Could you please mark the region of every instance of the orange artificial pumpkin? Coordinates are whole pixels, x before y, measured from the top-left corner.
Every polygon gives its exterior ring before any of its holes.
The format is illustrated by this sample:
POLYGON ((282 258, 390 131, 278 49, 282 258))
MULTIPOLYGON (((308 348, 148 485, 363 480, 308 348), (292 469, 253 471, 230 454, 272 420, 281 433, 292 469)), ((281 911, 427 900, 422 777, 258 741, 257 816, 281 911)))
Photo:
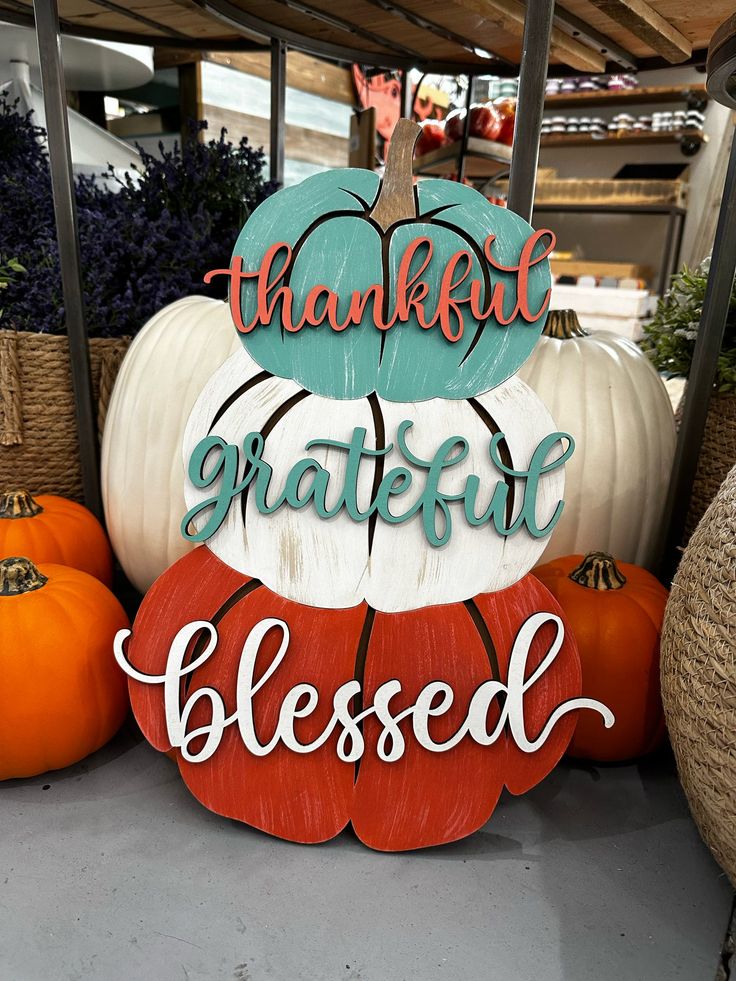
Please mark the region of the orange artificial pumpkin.
POLYGON ((565 556, 535 568, 533 573, 551 592, 564 610, 578 644, 582 668, 582 694, 605 702, 615 715, 614 727, 606 730, 597 714, 581 713, 568 751, 570 755, 602 762, 622 761, 638 757, 655 749, 661 741, 665 731, 659 683, 659 645, 661 628, 668 592, 651 573, 633 564, 617 563, 605 552, 594 552, 587 555, 565 556))
POLYGON ((54 495, 40 495, 35 499, 23 489, 0 494, 0 558, 23 555, 35 563, 54 563, 68 566, 88 573, 110 587, 112 581, 112 551, 102 526, 92 513, 76 502, 54 495))
POLYGON ((86 573, 60 565, 48 564, 37 567, 27 559, 14 557, 0 561, 0 779, 31 776, 70 765, 104 745, 120 727, 128 708, 126 680, 113 657, 113 639, 117 631, 130 625, 125 612, 111 592, 96 579, 86 573))

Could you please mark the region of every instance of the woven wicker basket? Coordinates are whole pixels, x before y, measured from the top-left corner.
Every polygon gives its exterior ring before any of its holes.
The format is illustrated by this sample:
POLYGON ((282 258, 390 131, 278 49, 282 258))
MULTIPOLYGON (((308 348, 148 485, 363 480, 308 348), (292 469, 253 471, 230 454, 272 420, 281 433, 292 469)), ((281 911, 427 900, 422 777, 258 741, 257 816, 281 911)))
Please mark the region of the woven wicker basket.
MULTIPOLYGON (((711 398, 710 405, 686 522, 684 544, 688 541, 729 472, 736 463, 736 394, 714 394, 711 398)), ((684 400, 684 395, 676 412, 676 420, 679 427, 684 400)))
MULTIPOLYGON (((0 488, 25 487, 34 494, 53 493, 82 501, 82 486, 77 432, 67 336, 0 330, 0 488)), ((89 341, 93 390, 98 409, 98 426, 101 433, 108 402, 119 366, 131 339, 94 338, 89 341)))
POLYGON ((736 466, 710 505, 687 546, 676 575, 665 614, 661 643, 661 676, 664 710, 681 780, 697 825, 718 862, 736 886, 736 466))

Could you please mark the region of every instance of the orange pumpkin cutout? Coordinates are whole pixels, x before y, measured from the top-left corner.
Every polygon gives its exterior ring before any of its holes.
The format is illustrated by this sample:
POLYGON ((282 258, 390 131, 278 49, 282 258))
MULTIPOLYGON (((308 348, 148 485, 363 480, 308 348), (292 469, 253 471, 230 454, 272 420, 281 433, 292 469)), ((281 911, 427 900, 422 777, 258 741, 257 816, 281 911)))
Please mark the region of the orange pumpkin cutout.
POLYGON ((580 555, 565 556, 535 568, 533 573, 550 591, 564 610, 578 645, 582 668, 582 690, 584 696, 600 699, 613 711, 616 721, 612 728, 606 730, 596 713, 581 713, 568 750, 569 755, 601 762, 615 762, 636 758, 654 750, 662 741, 665 730, 660 693, 659 670, 659 640, 668 592, 653 575, 638 566, 615 562, 608 553, 594 552, 584 557, 580 555))
POLYGON ((0 558, 22 555, 27 557, 34 563, 54 563, 68 566, 90 574, 108 586, 112 583, 112 551, 102 526, 92 513, 76 502, 54 495, 40 495, 34 499, 28 491, 22 489, 0 494, 0 558))
MULTIPOLYGON (((271 738, 285 694, 296 683, 316 684, 320 697, 315 710, 299 720, 299 737, 304 744, 316 738, 331 717, 334 693, 354 677, 361 681, 361 704, 372 705, 378 687, 389 679, 399 679, 402 688, 392 699, 392 712, 406 708, 429 681, 448 681, 455 696, 450 711, 433 720, 433 738, 440 742, 457 730, 474 692, 487 680, 507 680, 513 640, 529 615, 544 609, 563 615, 550 595, 531 574, 505 590, 476 596, 473 600, 393 614, 376 612, 363 603, 350 608, 323 609, 295 604, 224 564, 203 545, 179 560, 157 579, 139 609, 126 654, 130 664, 145 675, 162 676, 173 639, 184 623, 205 620, 217 625, 218 650, 184 682, 189 698, 209 688, 222 694, 228 716, 238 711, 238 679, 243 643, 253 626, 272 617, 285 620, 291 631, 289 654, 254 705, 254 720, 264 742, 271 738)), ((371 715, 361 726, 367 749, 357 765, 338 759, 336 730, 316 751, 300 755, 279 744, 272 753, 253 755, 244 745, 236 726, 228 726, 216 753, 204 762, 188 762, 177 752, 178 767, 188 788, 208 809, 288 840, 311 843, 329 840, 351 822, 360 841, 375 850, 400 851, 442 844, 471 834, 491 817, 504 784, 512 794, 523 794, 542 780, 562 757, 575 724, 575 712, 557 722, 547 742, 534 753, 522 752, 507 734, 485 746, 466 738, 450 753, 437 755, 420 746, 405 727, 405 755, 391 764, 378 759, 377 746, 383 726, 371 715)), ((555 708, 580 692, 580 674, 574 640, 566 625, 559 659, 526 697, 526 731, 536 739, 555 708)), ((130 678, 129 687, 134 714, 147 740, 162 752, 172 751, 163 688, 130 678)), ((546 657, 552 638, 547 627, 531 644, 528 675, 546 657)), ((258 658, 256 676, 273 660, 278 641, 270 636, 258 658)), ((206 698, 192 707, 191 730, 209 724, 206 698)), ((499 718, 495 701, 488 710, 489 730, 499 718)))
POLYGON ((34 775, 73 764, 105 744, 121 725, 128 709, 125 678, 116 665, 112 654, 114 634, 129 624, 125 613, 113 594, 94 577, 66 566, 47 564, 38 568, 25 557, 0 560, 0 780, 34 775))

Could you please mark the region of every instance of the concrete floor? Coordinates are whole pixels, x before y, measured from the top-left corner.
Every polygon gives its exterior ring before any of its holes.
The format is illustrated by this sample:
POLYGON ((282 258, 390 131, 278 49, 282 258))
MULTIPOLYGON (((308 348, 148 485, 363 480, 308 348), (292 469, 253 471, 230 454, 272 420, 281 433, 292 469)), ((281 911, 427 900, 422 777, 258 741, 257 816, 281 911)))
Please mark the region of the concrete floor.
POLYGON ((0 790, 0 975, 1 981, 266 981, 691 981, 712 981, 729 916, 732 891, 697 836, 667 755, 636 766, 600 769, 563 765, 524 799, 505 798, 487 828, 454 846, 403 855, 381 855, 364 849, 349 832, 324 846, 304 847, 278 841, 208 813, 185 790, 174 765, 125 730, 110 746, 76 767, 37 779, 7 782, 0 790))

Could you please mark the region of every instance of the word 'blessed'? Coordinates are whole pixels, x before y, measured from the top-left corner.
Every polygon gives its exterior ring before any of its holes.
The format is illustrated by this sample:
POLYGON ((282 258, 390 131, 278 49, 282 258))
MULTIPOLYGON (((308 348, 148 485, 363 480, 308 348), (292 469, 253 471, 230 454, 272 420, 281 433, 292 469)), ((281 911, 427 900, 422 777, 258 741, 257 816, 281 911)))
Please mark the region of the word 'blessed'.
POLYGON ((191 685, 184 705, 182 679, 196 672, 215 652, 218 642, 217 630, 209 621, 194 621, 181 628, 171 644, 164 675, 150 675, 137 670, 127 659, 123 646, 132 632, 127 628, 118 632, 114 641, 115 658, 126 675, 145 685, 163 685, 168 740, 190 764, 207 761, 217 750, 227 727, 236 724, 245 750, 257 758, 269 755, 280 743, 293 752, 305 755, 319 749, 341 728, 336 744, 337 757, 345 763, 355 763, 366 752, 361 723, 374 714, 383 728, 375 749, 379 759, 390 764, 403 758, 406 742, 400 724, 410 718, 414 738, 426 750, 437 753, 451 751, 466 737, 485 747, 494 744, 506 732, 522 752, 532 754, 542 747, 561 718, 573 711, 587 708, 600 714, 607 729, 614 724, 614 716, 602 702, 586 697, 571 698, 556 707, 531 739, 525 723, 525 696, 541 680, 560 653, 565 629, 559 616, 541 611, 529 617, 518 632, 510 657, 507 681, 487 680, 476 689, 468 705, 465 719, 453 735, 440 743, 433 738, 431 720, 448 712, 456 698, 450 684, 433 680, 420 691, 414 704, 400 711, 392 711, 390 703, 403 689, 398 679, 387 680, 376 689, 372 704, 354 713, 353 708, 361 694, 361 682, 351 679, 337 688, 332 698, 333 714, 318 738, 306 743, 298 739, 296 723, 314 713, 321 697, 313 684, 297 684, 287 692, 281 704, 275 729, 271 735, 257 732, 254 703, 261 698, 268 704, 268 684, 288 652, 290 634, 287 622, 274 618, 263 619, 250 630, 242 649, 235 687, 235 710, 229 715, 223 697, 215 688, 191 685), (555 625, 555 636, 545 656, 533 671, 527 672, 528 653, 537 634, 547 622, 555 625), (255 671, 261 644, 272 628, 281 632, 280 647, 266 669, 255 671), (203 631, 207 645, 191 663, 185 663, 193 641, 203 631), (202 701, 208 706, 206 722, 200 712, 196 728, 187 728, 192 710, 202 701), (494 705, 498 710, 498 718, 489 718, 494 705))

